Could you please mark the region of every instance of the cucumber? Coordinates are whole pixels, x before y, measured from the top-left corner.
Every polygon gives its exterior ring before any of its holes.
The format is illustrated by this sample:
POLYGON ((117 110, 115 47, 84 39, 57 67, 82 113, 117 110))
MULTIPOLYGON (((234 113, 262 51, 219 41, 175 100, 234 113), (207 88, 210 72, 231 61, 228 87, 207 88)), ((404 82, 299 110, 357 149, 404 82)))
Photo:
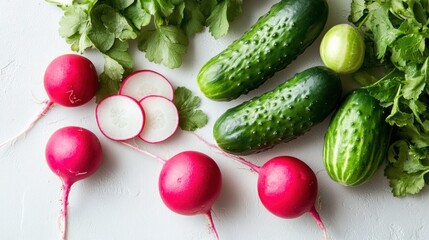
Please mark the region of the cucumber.
POLYGON ((323 153, 324 162, 328 175, 335 181, 346 186, 356 186, 362 184, 370 179, 380 167, 386 155, 388 149, 391 132, 391 126, 385 122, 385 115, 384 108, 379 105, 378 101, 371 96, 364 88, 350 92, 332 118, 325 135, 323 153))
POLYGON ((205 96, 213 100, 222 101, 228 101, 239 97, 258 87, 271 77, 278 71, 284 68, 307 48, 319 35, 323 29, 327 19, 328 13, 328 6, 325 0, 283 0, 273 6, 268 13, 260 18, 241 38, 235 41, 219 54, 207 62, 200 71, 197 77, 197 81, 200 89, 205 96))
POLYGON ((218 118, 214 125, 213 132, 214 137, 219 147, 227 152, 238 155, 246 155, 266 150, 281 142, 285 142, 293 139, 307 132, 311 127, 325 119, 336 107, 340 101, 342 92, 341 82, 336 73, 325 67, 314 67, 297 74, 289 80, 283 83, 274 89, 228 110, 218 118))

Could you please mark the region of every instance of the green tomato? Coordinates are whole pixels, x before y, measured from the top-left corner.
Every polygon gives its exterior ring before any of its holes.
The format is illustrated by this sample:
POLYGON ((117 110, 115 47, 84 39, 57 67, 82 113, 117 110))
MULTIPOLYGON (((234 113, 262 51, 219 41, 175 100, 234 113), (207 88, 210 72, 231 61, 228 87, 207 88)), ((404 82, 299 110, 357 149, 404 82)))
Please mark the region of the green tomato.
POLYGON ((340 24, 331 28, 323 37, 320 47, 320 55, 323 62, 327 67, 338 73, 352 73, 358 70, 361 66, 363 62, 365 53, 365 46, 363 38, 360 32, 355 28, 347 24, 340 24))

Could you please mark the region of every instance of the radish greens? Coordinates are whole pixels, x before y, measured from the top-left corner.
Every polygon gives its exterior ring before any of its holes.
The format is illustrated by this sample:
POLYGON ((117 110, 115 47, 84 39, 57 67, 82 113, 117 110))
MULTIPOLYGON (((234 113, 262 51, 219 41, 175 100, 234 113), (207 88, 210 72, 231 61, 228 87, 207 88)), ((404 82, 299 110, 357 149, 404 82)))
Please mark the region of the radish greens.
POLYGON ((70 45, 72 50, 81 53, 87 49, 94 48, 103 54, 105 62, 104 71, 100 77, 100 88, 97 95, 97 101, 118 92, 121 79, 132 71, 134 63, 129 51, 129 41, 134 40, 138 41, 138 48, 146 53, 146 58, 150 61, 164 65, 170 68, 176 68, 181 66, 183 57, 187 50, 189 42, 188 38, 208 27, 211 34, 217 39, 227 34, 230 22, 241 13, 242 0, 97 0, 46 0, 47 2, 54 3, 63 10, 64 14, 60 21, 59 33, 70 45))

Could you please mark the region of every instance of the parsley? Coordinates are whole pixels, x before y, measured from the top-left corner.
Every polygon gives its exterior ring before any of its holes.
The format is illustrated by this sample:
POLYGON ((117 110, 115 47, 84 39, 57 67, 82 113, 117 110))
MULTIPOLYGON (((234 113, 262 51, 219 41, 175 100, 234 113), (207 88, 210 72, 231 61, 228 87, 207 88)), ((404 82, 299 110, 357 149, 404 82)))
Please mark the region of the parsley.
POLYGON ((145 53, 146 58, 150 61, 164 65, 170 68, 176 68, 181 66, 183 57, 187 50, 189 40, 188 38, 208 27, 211 34, 217 39, 227 34, 230 22, 241 13, 242 0, 46 0, 47 2, 55 4, 63 10, 64 14, 60 21, 59 33, 70 46, 72 50, 81 53, 88 49, 94 48, 103 54, 105 61, 104 71, 100 76, 100 88, 97 95, 97 101, 116 92, 122 80, 134 67, 133 61, 129 52, 129 42, 137 38, 139 49, 145 53))
POLYGON ((362 68, 352 77, 359 83, 367 88, 371 95, 380 101, 381 105, 387 109, 386 121, 396 127, 388 155, 388 162, 385 169, 385 175, 388 179, 394 196, 404 196, 418 193, 428 184, 429 162, 429 51, 426 47, 429 36, 429 6, 427 0, 406 1, 402 0, 389 1, 367 0, 353 0, 349 20, 360 28, 365 37, 366 49, 365 61, 362 68), (384 76, 378 78, 375 70, 381 70, 373 66, 381 67, 384 76))
POLYGON ((179 125, 182 130, 189 131, 193 131, 197 129, 197 128, 201 128, 205 126, 208 122, 208 118, 206 114, 202 111, 198 109, 200 106, 201 101, 199 97, 193 95, 191 91, 184 87, 179 87, 175 90, 174 97, 174 103, 178 109, 179 115, 179 125))

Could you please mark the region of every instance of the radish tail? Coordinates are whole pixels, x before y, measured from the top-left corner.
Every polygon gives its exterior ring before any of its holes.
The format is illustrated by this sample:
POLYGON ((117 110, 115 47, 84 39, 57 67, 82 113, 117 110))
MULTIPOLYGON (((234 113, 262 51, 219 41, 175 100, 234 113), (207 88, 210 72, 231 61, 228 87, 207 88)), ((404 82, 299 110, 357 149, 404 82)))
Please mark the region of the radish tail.
POLYGON ((127 146, 137 151, 147 155, 148 156, 149 156, 159 161, 163 164, 167 161, 166 160, 145 150, 138 148, 138 147, 128 143, 124 141, 121 141, 119 142, 126 146, 127 146))
POLYGON ((211 210, 210 211, 206 213, 206 215, 208 219, 209 223, 209 227, 211 231, 214 235, 216 240, 219 240, 219 236, 217 231, 215 227, 212 215, 211 210))
POLYGON ((323 240, 327 240, 327 231, 324 225, 320 216, 315 207, 316 206, 313 206, 309 213, 311 214, 314 219, 317 223, 319 227, 322 231, 323 235, 323 240))
POLYGON ((67 183, 68 182, 63 182, 62 191, 63 191, 62 200, 62 205, 63 203, 61 214, 62 225, 61 232, 62 236, 62 240, 66 240, 67 238, 67 229, 68 205, 68 200, 71 187, 71 184, 67 183))
POLYGON ((194 135, 201 141, 210 147, 215 149, 219 152, 225 156, 241 163, 245 165, 250 168, 257 173, 259 173, 260 169, 260 167, 250 162, 242 157, 231 154, 226 152, 221 149, 216 145, 209 142, 202 137, 197 134, 193 132, 191 133, 194 135))
POLYGON ((12 143, 13 143, 18 140, 19 137, 26 134, 37 122, 39 120, 45 115, 52 106, 55 103, 50 100, 48 100, 43 102, 45 106, 44 106, 42 110, 33 121, 28 124, 23 130, 16 135, 10 138, 4 142, 2 143, 0 143, 0 148, 5 145, 11 142, 12 143))

